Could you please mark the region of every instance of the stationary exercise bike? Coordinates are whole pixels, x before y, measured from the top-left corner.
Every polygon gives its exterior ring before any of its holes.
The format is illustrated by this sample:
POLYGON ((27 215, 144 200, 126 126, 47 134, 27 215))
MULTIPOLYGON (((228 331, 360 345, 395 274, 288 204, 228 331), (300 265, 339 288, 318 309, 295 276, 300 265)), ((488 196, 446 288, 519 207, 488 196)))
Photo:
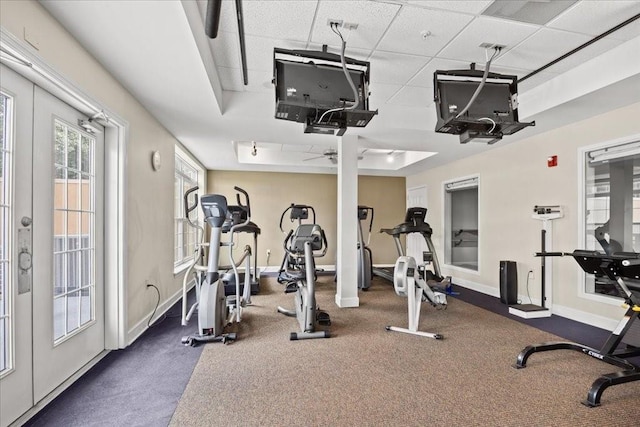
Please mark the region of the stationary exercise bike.
MULTIPOLYGON (((245 213, 238 215, 233 215, 225 196, 217 194, 204 195, 200 199, 205 221, 210 227, 209 252, 206 267, 203 263, 205 245, 201 242, 196 249, 193 263, 188 270, 183 283, 183 326, 197 308, 198 314, 198 332, 182 338, 182 344, 195 346, 199 343, 218 342, 226 343, 236 339, 236 333, 223 333, 224 327, 233 322, 240 322, 243 308, 250 301, 250 285, 246 282, 242 293, 241 290, 238 267, 233 257, 234 235, 250 223, 250 207, 248 194, 242 188, 234 187, 238 203, 237 207, 245 213), (229 259, 234 272, 236 289, 235 295, 225 296, 224 283, 219 271, 220 247, 229 247, 229 259), (196 273, 196 302, 186 314, 185 296, 188 277, 192 271, 196 273), (229 241, 222 241, 222 235, 226 232, 229 236, 229 241), (244 195, 244 204, 241 200, 240 194, 244 195)), ((188 191, 185 197, 185 212, 187 216, 197 205, 197 200, 192 207, 188 205, 187 196, 197 188, 188 191)), ((245 269, 249 269, 251 253, 246 251, 242 259, 246 261, 245 269)), ((244 277, 249 278, 248 270, 244 277)))
POLYGON ((394 269, 394 287, 396 294, 403 297, 407 297, 408 301, 408 328, 404 328, 392 326, 386 326, 386 330, 407 333, 437 339, 444 339, 442 334, 418 331, 422 301, 429 303, 436 308, 446 308, 447 302, 445 293, 433 291, 422 277, 418 270, 414 257, 402 256, 397 259, 394 269))
POLYGON ((327 249, 327 242, 325 234, 321 227, 316 224, 300 224, 295 231, 291 230, 284 241, 284 249, 288 258, 284 266, 283 276, 290 279, 285 288, 285 293, 295 293, 295 310, 289 310, 278 306, 277 311, 288 316, 296 317, 300 328, 300 332, 293 332, 289 335, 291 340, 295 340, 319 338, 330 338, 329 330, 317 331, 315 324, 330 325, 330 317, 326 312, 319 310, 315 297, 315 281, 316 277, 315 258, 325 256, 327 249))

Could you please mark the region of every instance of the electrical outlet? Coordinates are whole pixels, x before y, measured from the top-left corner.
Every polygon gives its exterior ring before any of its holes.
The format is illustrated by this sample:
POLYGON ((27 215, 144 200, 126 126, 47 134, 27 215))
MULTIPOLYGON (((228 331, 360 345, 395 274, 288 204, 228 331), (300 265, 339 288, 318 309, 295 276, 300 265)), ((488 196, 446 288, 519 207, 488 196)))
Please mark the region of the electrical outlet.
POLYGON ((271 253, 271 250, 269 249, 266 250, 267 257, 269 257, 271 253))
POLYGON ((528 277, 532 280, 536 279, 535 278, 534 272, 533 270, 529 270, 528 273, 529 276, 528 277))
POLYGON ((337 27, 341 27, 343 23, 343 20, 333 19, 329 18, 327 21, 327 25, 331 27, 331 26, 335 25, 337 27))
POLYGON ((483 42, 478 46, 487 49, 497 49, 502 50, 506 48, 506 45, 497 44, 495 43, 483 42))

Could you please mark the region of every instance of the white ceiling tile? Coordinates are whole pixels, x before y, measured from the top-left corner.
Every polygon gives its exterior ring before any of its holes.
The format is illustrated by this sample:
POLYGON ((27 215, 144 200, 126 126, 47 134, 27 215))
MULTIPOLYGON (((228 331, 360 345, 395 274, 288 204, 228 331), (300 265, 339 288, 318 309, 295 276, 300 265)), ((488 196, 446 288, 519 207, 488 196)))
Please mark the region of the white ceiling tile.
POLYGON ((454 59, 483 64, 486 62, 485 49, 479 47, 481 43, 487 43, 498 44, 506 46, 505 50, 502 54, 514 47, 536 31, 540 26, 529 24, 508 21, 487 17, 477 17, 447 46, 437 56, 449 59, 454 59))
POLYGON ((309 31, 313 22, 317 1, 305 0, 294 1, 290 0, 271 0, 267 1, 242 1, 245 34, 276 39, 307 41, 309 37, 309 31))
POLYGON ((448 0, 437 0, 433 1, 423 0, 407 0, 406 3, 412 5, 458 12, 473 14, 480 14, 488 5, 492 3, 492 0, 466 0, 468 1, 459 0, 454 1, 448 0))
POLYGON ((495 60, 495 64, 524 69, 536 69, 550 62, 590 40, 590 36, 553 29, 543 28, 513 49, 500 56, 495 60))
POLYGON ((216 66, 221 67, 241 67, 241 62, 238 38, 233 36, 231 33, 218 33, 218 36, 214 39, 209 39, 209 42, 216 66))
POLYGON ((405 86, 397 92, 386 104, 397 105, 420 108, 424 108, 433 103, 433 92, 426 88, 405 86))
POLYGON ((612 28, 635 15, 640 13, 640 1, 585 1, 583 0, 549 23, 547 26, 591 35, 598 35, 612 28))
POLYGON ((371 68, 371 74, 370 79, 372 83, 381 83, 405 85, 409 79, 411 79, 431 58, 399 54, 387 52, 375 51, 370 58, 371 68))
POLYGON ((383 105, 395 94, 403 87, 402 85, 394 84, 372 83, 369 87, 370 92, 369 109, 375 110, 376 109, 383 105))
POLYGON ((458 33, 472 20, 473 16, 464 14, 419 8, 410 6, 404 6, 387 31, 377 48, 381 50, 406 53, 427 56, 434 56, 458 33), (429 36, 423 37, 423 32, 428 32, 429 36))
POLYGON ((339 29, 346 41, 348 46, 366 49, 373 49, 377 44, 399 9, 400 5, 359 0, 340 0, 336 1, 322 0, 319 5, 313 29, 311 40, 314 43, 333 45, 340 45, 340 37, 333 32, 327 23, 329 19, 341 20, 345 22, 359 24, 356 30, 339 29))

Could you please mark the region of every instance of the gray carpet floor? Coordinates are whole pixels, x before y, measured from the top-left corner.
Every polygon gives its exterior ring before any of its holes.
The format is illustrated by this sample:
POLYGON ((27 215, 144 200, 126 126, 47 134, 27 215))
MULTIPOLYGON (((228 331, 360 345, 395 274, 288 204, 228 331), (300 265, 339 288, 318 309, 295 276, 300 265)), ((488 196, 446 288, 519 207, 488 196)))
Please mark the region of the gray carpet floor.
POLYGON ((384 330, 386 325, 407 326, 406 299, 396 296, 391 286, 377 279, 369 291, 360 293, 360 307, 356 309, 337 309, 334 303, 335 285, 330 277, 321 277, 316 298, 332 317, 332 339, 288 341, 289 332, 296 330, 296 320, 275 312, 278 305, 290 306, 294 296, 282 294, 282 286, 270 278, 245 313, 244 322, 236 327, 239 339, 231 345, 213 344, 205 346, 171 421, 171 426, 326 426, 421 426, 428 425, 451 426, 634 426, 638 425, 637 412, 640 400, 640 382, 620 385, 606 389, 599 408, 588 408, 580 404, 594 380, 601 375, 619 369, 576 352, 562 350, 532 355, 526 369, 517 370, 512 367, 519 352, 528 344, 560 340, 557 336, 453 298, 447 310, 439 310, 423 305, 420 330, 442 333, 446 338, 441 341, 384 330))

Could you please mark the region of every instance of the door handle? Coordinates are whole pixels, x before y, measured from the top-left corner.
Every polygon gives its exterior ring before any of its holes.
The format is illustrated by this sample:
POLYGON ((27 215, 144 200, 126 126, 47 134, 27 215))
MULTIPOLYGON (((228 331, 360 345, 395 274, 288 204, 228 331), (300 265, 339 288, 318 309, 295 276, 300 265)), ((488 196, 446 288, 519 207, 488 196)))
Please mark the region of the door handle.
POLYGON ((32 283, 32 269, 33 265, 32 260, 32 235, 30 226, 32 222, 31 218, 27 217, 22 217, 21 222, 24 228, 18 229, 18 293, 23 294, 31 291, 32 283))

